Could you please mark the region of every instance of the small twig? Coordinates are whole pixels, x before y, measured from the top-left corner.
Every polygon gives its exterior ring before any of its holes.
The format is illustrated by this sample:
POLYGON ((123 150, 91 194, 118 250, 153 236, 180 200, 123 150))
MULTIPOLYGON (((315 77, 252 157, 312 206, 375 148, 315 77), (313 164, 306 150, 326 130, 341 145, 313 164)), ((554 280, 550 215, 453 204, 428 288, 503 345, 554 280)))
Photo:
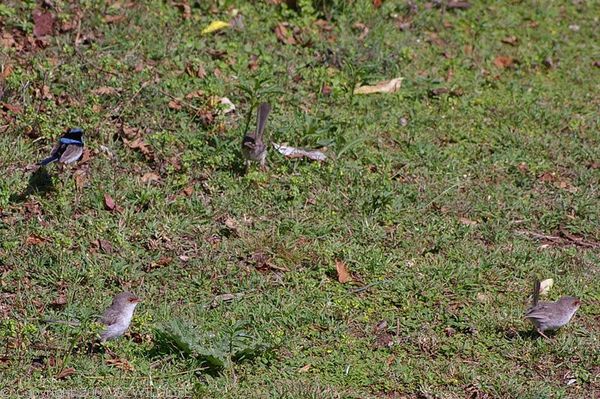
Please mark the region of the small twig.
POLYGON ((426 209, 430 206, 436 201, 440 198, 445 195, 452 190, 460 186, 461 182, 460 179, 458 182, 453 185, 449 187, 424 206, 421 206, 418 210, 422 210, 426 209))
POLYGON ((584 247, 589 248, 600 248, 600 243, 594 242, 584 241, 583 238, 577 237, 571 234, 563 229, 561 229, 561 234, 565 237, 547 235, 530 231, 522 230, 516 230, 514 231, 516 234, 533 237, 533 238, 541 240, 549 241, 558 245, 572 245, 584 247))

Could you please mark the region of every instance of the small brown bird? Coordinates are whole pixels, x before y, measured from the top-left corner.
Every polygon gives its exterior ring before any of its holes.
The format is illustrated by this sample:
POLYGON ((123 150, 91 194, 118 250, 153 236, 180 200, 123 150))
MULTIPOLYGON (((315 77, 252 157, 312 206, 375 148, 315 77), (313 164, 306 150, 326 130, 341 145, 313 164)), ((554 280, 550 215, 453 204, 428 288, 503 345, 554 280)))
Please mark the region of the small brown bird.
POLYGON ((263 140, 264 131, 267 119, 271 109, 270 103, 261 103, 257 112, 257 126, 256 131, 246 134, 243 139, 242 144, 242 153, 247 162, 252 161, 259 162, 261 168, 265 168, 267 152, 267 148, 263 140))
POLYGON ((525 316, 535 327, 538 333, 545 338, 549 338, 543 332, 547 330, 555 330, 568 324, 571 319, 581 305, 580 301, 577 297, 567 296, 561 297, 557 302, 539 302, 540 288, 540 281, 536 278, 534 286, 532 305, 527 311, 525 316))
POLYGON ((117 338, 124 334, 131 322, 135 308, 141 299, 132 293, 127 291, 118 294, 114 297, 111 305, 104 313, 99 321, 107 326, 105 330, 100 333, 101 342, 105 342, 112 339, 117 338))

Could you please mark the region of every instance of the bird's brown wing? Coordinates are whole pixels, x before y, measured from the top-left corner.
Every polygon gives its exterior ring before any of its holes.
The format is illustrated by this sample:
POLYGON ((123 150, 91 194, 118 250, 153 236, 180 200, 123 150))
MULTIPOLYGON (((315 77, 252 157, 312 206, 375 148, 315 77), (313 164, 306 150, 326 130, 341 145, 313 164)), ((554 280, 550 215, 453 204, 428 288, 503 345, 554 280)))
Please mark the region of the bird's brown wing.
POLYGON ((59 159, 60 162, 68 164, 77 161, 82 156, 83 152, 83 146, 75 145, 68 145, 66 149, 59 159))
POLYGON ((548 320, 549 316, 552 311, 552 305, 545 303, 538 303, 537 305, 530 308, 525 314, 525 318, 538 320, 543 322, 548 320))
POLYGON ((102 317, 101 317, 99 321, 104 324, 108 326, 116 323, 118 318, 119 313, 114 309, 110 306, 104 313, 102 317))

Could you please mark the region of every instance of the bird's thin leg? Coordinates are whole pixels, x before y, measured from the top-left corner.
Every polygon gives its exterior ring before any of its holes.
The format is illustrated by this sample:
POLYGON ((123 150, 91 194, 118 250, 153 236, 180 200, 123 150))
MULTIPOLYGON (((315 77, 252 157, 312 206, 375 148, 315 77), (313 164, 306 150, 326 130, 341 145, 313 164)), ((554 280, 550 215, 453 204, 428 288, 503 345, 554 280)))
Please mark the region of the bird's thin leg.
POLYGON ((537 331, 540 335, 546 339, 550 339, 549 337, 545 335, 541 329, 537 329, 537 331))

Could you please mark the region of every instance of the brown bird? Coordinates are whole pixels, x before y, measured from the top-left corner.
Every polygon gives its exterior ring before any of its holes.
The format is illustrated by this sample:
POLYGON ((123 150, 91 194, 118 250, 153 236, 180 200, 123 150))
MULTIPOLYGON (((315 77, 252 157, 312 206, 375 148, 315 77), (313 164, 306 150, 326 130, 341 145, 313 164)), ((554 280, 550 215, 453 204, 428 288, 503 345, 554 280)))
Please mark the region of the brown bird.
POLYGON ((117 294, 114 298, 111 305, 104 313, 99 321, 106 325, 106 329, 100 333, 101 342, 105 342, 112 339, 117 338, 124 334, 128 328, 132 319, 135 308, 141 299, 132 293, 127 291, 117 294))
POLYGON ((527 311, 525 316, 535 327, 537 332, 545 338, 549 338, 543 333, 547 330, 555 330, 568 324, 571 319, 581 305, 581 301, 577 298, 572 296, 567 296, 561 297, 557 302, 539 302, 540 288, 540 281, 536 278, 534 286, 532 305, 527 311))
POLYGON ((246 134, 243 139, 242 144, 242 153, 247 162, 252 161, 259 162, 261 168, 265 168, 267 152, 267 148, 263 140, 263 137, 267 119, 271 109, 270 103, 261 103, 257 112, 257 126, 256 131, 246 134))

